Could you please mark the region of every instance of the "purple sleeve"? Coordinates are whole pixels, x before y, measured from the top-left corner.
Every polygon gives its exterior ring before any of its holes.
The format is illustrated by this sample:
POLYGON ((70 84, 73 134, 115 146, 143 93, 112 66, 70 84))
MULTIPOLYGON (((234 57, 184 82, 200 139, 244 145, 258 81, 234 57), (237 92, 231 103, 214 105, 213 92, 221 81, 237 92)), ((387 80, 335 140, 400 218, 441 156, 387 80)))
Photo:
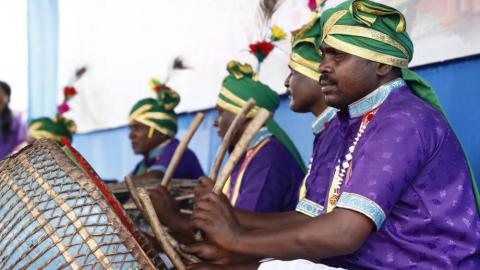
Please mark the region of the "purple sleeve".
POLYGON ((296 162, 289 152, 283 146, 274 144, 264 146, 251 161, 243 177, 239 197, 234 207, 257 212, 277 212, 294 210, 298 200, 298 194, 303 176, 301 171, 296 162))
POLYGON ((166 154, 162 155, 159 159, 155 159, 150 165, 148 169, 150 171, 156 170, 157 171, 165 172, 171 159, 172 155, 171 153, 168 153, 168 155, 166 154))
POLYGON ((20 114, 16 116, 15 117, 15 124, 16 128, 15 133, 16 131, 15 138, 15 145, 17 146, 26 141, 26 134, 27 132, 26 125, 23 121, 21 116, 20 114))
POLYGON ((346 182, 336 206, 353 210, 362 213, 372 220, 378 231, 387 216, 417 173, 426 159, 427 154, 421 135, 416 127, 419 123, 405 115, 397 114, 385 119, 374 119, 366 129, 364 137, 360 139, 358 145, 353 154, 353 158, 351 174, 346 182))
POLYGON ((187 149, 182 158, 175 172, 174 176, 175 178, 188 179, 198 179, 199 177, 204 175, 203 169, 202 169, 198 159, 194 152, 189 149, 187 149))
MULTIPOLYGON (((198 179, 199 177, 204 175, 203 171, 196 155, 189 149, 187 149, 181 159, 174 173, 173 177, 180 179, 198 179)), ((150 171, 155 170, 165 172, 172 158, 175 149, 170 148, 157 160, 150 164, 149 169, 150 171)))

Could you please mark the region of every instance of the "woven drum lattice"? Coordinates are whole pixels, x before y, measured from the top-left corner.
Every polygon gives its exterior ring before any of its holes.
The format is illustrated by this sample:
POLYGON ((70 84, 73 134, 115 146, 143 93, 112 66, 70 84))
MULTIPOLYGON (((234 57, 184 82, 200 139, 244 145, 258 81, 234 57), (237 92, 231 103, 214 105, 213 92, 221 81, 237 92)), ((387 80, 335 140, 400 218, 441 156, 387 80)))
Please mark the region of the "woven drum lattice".
POLYGON ((19 153, 0 162, 0 269, 155 269, 151 261, 106 201, 104 196, 84 171, 71 160, 60 147, 51 141, 41 140, 23 150, 19 153))

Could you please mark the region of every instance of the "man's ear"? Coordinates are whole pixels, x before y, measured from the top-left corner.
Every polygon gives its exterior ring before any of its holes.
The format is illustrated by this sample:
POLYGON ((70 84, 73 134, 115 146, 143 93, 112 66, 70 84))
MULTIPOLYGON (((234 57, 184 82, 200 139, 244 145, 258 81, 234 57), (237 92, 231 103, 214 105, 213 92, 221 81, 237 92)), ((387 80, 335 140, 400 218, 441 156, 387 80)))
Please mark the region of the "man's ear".
POLYGON ((393 67, 393 66, 381 63, 377 63, 376 74, 380 77, 384 77, 388 75, 392 71, 393 67))

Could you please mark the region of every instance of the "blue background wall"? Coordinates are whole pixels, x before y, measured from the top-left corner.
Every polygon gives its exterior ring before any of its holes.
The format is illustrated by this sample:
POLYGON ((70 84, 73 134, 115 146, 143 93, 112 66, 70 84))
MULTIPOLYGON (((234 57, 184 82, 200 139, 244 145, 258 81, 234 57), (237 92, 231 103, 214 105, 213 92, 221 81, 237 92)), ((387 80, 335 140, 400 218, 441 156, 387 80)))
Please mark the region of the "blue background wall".
MULTIPOLYGON (((476 83, 480 69, 480 55, 471 57, 414 68, 418 73, 432 84, 437 93, 449 120, 464 146, 472 164, 477 179, 480 179, 480 129, 479 90, 476 83)), ((120 179, 129 172, 140 158, 132 153, 128 136, 128 127, 114 129, 84 134, 79 134, 75 136, 74 146, 86 157, 102 177, 120 179)), ((275 116, 280 125, 286 130, 298 147, 305 161, 307 161, 310 155, 313 137, 309 126, 314 117, 310 114, 297 114, 289 110, 287 97, 282 97, 281 105, 275 116)), ((214 110, 205 110, 206 118, 190 145, 201 161, 203 168, 207 173, 215 154, 219 143, 215 128, 212 125, 216 114, 214 110)), ((181 138, 192 119, 194 114, 182 114, 179 118, 179 133, 177 137, 181 138)))

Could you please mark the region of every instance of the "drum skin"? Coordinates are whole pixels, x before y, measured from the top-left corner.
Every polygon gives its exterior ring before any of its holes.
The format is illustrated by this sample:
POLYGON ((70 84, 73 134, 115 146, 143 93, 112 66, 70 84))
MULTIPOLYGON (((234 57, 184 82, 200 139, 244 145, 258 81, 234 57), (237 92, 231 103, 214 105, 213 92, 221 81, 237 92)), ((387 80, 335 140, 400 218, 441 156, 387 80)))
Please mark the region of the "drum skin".
POLYGON ((52 140, 42 139, 0 162, 0 269, 159 269, 165 269, 164 264, 142 246, 144 242, 141 236, 136 235, 137 229, 134 224, 129 224, 126 215, 113 207, 110 195, 91 178, 97 176, 89 166, 85 166, 83 158, 78 159, 78 153, 66 150, 52 140))

